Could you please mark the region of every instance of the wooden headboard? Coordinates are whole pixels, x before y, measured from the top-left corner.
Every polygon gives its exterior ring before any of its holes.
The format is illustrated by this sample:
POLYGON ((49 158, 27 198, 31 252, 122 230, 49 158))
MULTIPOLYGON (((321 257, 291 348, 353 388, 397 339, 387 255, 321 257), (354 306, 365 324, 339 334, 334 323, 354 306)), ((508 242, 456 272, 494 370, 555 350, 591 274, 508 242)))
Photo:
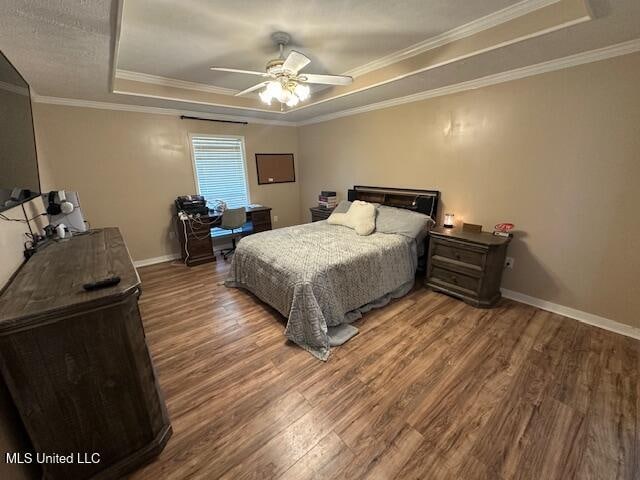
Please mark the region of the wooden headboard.
POLYGON ((408 209, 428 215, 437 222, 438 206, 441 192, 433 190, 426 190, 395 188, 364 186, 357 185, 348 191, 348 201, 359 200, 374 203, 379 203, 383 205, 408 209))

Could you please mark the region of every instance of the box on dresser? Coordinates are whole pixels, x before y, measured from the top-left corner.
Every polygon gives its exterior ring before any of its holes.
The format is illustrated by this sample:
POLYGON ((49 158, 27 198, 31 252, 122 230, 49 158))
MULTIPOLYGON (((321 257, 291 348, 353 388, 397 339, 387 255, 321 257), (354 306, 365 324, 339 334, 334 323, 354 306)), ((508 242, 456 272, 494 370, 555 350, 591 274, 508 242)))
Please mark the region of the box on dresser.
POLYGON ((156 456, 162 451, 172 432, 163 398, 148 350, 138 305, 140 281, 120 232, 115 227, 88 232, 48 246, 35 254, 21 269, 0 297, 0 372, 34 450, 44 454, 74 455, 99 454, 99 463, 49 463, 41 465, 44 479, 119 478, 156 456), (87 292, 82 288, 83 284, 118 275, 122 281, 111 287, 87 292))
POLYGON ((475 306, 482 307, 489 307, 495 305, 501 297, 500 288, 507 248, 510 238, 496 236, 486 232, 474 232, 458 229, 436 228, 430 232, 429 260, 427 270, 426 285, 437 291, 457 297, 475 306))

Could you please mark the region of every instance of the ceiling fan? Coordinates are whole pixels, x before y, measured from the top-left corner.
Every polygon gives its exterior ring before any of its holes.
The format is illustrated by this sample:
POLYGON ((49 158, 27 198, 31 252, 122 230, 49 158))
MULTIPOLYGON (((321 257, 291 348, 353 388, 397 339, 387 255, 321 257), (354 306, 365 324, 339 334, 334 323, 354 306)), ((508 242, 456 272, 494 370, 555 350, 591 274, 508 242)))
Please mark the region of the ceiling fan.
POLYGON ((284 47, 290 42, 290 35, 284 32, 275 32, 270 36, 279 48, 279 57, 268 61, 264 72, 237 69, 213 66, 209 68, 214 71, 249 74, 267 78, 263 81, 236 94, 237 97, 264 88, 259 94, 261 100, 268 105, 274 100, 293 108, 301 101, 308 99, 310 94, 309 84, 346 85, 352 83, 353 78, 349 76, 299 73, 312 61, 302 53, 293 50, 284 58, 284 47))

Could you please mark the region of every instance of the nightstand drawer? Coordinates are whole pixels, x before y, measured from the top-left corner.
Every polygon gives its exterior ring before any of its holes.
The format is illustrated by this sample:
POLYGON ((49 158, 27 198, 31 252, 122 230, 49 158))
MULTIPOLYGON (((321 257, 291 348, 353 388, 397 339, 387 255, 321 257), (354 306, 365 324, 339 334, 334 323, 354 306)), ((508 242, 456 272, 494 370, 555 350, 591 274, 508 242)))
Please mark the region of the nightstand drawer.
POLYGON ((435 256, 447 258, 460 262, 481 267, 484 265, 486 254, 486 250, 479 247, 477 248, 466 244, 456 243, 438 239, 434 239, 432 256, 435 256))
POLYGON ((480 279, 478 278, 467 275, 442 268, 437 266, 433 266, 428 281, 434 281, 438 283, 444 283, 454 288, 458 288, 466 290, 470 292, 478 292, 480 285, 480 279))
POLYGON ((449 258, 440 256, 431 256, 431 263, 435 266, 450 271, 477 278, 482 277, 483 271, 481 267, 472 264, 466 263, 449 258))
POLYGON ((330 216, 334 209, 322 208, 315 207, 310 209, 312 221, 313 222, 324 220, 325 220, 330 216))

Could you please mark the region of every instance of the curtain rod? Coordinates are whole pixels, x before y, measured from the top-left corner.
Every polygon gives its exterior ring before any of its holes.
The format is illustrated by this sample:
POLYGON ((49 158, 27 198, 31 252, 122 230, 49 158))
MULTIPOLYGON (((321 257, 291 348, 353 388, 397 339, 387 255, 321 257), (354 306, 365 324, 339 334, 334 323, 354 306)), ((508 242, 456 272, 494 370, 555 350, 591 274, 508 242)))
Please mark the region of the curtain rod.
POLYGON ((239 124, 243 125, 247 125, 249 123, 245 121, 237 121, 225 120, 213 119, 190 116, 182 115, 181 114, 180 119, 185 120, 183 119, 196 120, 207 121, 223 123, 239 124))

